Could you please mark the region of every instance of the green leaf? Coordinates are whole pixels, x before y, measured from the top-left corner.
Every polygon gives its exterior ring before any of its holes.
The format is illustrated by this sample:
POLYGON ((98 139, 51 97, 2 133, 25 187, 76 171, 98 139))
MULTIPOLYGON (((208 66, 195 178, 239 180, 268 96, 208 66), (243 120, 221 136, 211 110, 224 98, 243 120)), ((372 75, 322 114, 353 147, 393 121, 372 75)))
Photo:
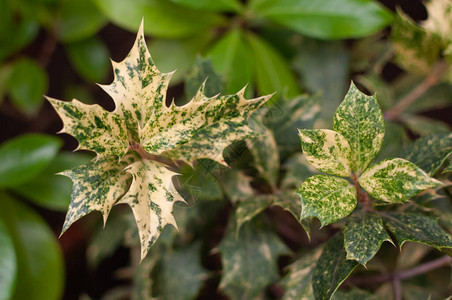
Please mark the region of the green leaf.
POLYGON ((236 234, 238 235, 243 224, 244 224, 250 221, 256 216, 266 209, 270 205, 275 201, 275 196, 271 194, 265 194, 261 195, 254 195, 247 198, 241 199, 237 204, 235 212, 236 216, 236 234))
POLYGON ((294 300, 298 299, 309 300, 315 300, 311 281, 314 268, 319 257, 321 253, 320 249, 316 249, 303 256, 287 267, 289 270, 287 275, 279 282, 283 287, 285 292, 283 296, 282 300, 294 300))
POLYGON ((318 170, 329 174, 347 177, 351 175, 352 151, 348 142, 343 135, 332 130, 322 129, 299 129, 299 134, 301 141, 303 153, 308 161, 318 170))
POLYGON ((27 134, 12 139, 5 142, 0 146, 0 161, 2 162, 0 165, 0 187, 9 187, 21 184, 29 180, 41 172, 53 159, 61 146, 61 141, 55 137, 41 134, 27 134))
POLYGON ((222 79, 220 75, 215 72, 212 65, 210 60, 198 57, 191 71, 186 77, 184 82, 185 92, 187 98, 191 98, 195 96, 198 91, 200 86, 204 85, 203 89, 206 96, 209 97, 219 94, 222 88, 222 79))
POLYGON ((305 35, 323 39, 335 39, 363 37, 374 33, 380 30, 390 23, 392 19, 390 12, 375 2, 364 0, 344 0, 338 1, 320 0, 314 1, 304 0, 300 1, 294 0, 289 0, 275 1, 267 0, 265 1, 253 1, 260 3, 252 8, 257 14, 305 35))
POLYGON ((16 255, 13 241, 11 236, 0 215, 0 299, 4 300, 11 299, 16 285, 17 268, 16 255))
POLYGON ((282 169, 286 171, 281 183, 281 187, 284 189, 298 189, 300 181, 303 182, 309 177, 315 175, 319 173, 307 160, 305 156, 301 153, 297 153, 287 159, 282 168, 282 169))
POLYGON ((301 197, 302 207, 301 219, 311 216, 317 217, 321 221, 322 227, 337 221, 350 214, 356 206, 356 188, 347 181, 341 178, 325 175, 316 175, 307 179, 297 191, 297 194, 301 197))
POLYGON ((346 95, 344 100, 337 109, 334 119, 333 129, 343 135, 349 143, 352 150, 352 170, 361 174, 376 156, 383 142, 385 128, 384 125, 384 119, 380 108, 375 98, 371 96, 367 96, 358 90, 352 82, 349 90, 346 95))
POLYGON ((372 212, 360 211, 347 218, 346 226, 344 232, 344 245, 347 252, 347 259, 351 260, 355 260, 365 266, 368 261, 373 258, 380 248, 383 242, 386 241, 392 242, 385 230, 380 216, 372 212))
POLYGON ((7 82, 6 88, 10 95, 13 103, 16 107, 25 113, 32 115, 37 113, 41 106, 43 101, 43 94, 47 91, 48 85, 48 80, 46 72, 33 60, 26 58, 22 58, 14 62, 13 69, 7 82))
POLYGON ((226 234, 219 246, 219 250, 222 258, 223 274, 219 287, 232 299, 255 299, 263 290, 266 286, 279 278, 277 262, 277 258, 281 255, 288 252, 287 248, 272 229, 260 219, 256 218, 251 221, 244 224, 237 236, 235 230, 236 219, 231 218, 226 234))
POLYGON ((16 13, 9 7, 12 3, 3 2, 0 11, 0 43, 3 47, 0 47, 0 61, 4 60, 10 55, 26 46, 35 39, 39 32, 39 24, 33 20, 25 17, 18 20, 15 17, 16 13))
POLYGON ((368 291, 362 290, 355 287, 348 291, 346 291, 338 290, 331 299, 336 300, 364 300, 362 299, 371 300, 383 300, 379 296, 372 293, 368 291))
POLYGON ((400 121, 407 127, 407 129, 420 136, 432 135, 433 134, 448 132, 452 131, 452 127, 448 124, 440 120, 418 115, 405 114, 400 117, 400 121))
POLYGON ((227 85, 225 91, 229 93, 234 93, 239 90, 244 86, 252 81, 253 74, 252 53, 248 44, 247 44, 241 31, 237 29, 232 29, 213 44, 206 54, 211 60, 215 70, 222 74, 227 85))
POLYGON ((392 233, 395 236, 400 247, 407 241, 421 243, 429 245, 439 250, 450 250, 452 247, 452 239, 451 235, 445 232, 437 223, 436 219, 422 215, 411 213, 404 213, 388 212, 381 215, 385 223, 385 224, 392 233))
POLYGON ((398 123, 390 121, 386 123, 385 130, 385 134, 383 142, 380 150, 377 156, 373 162, 378 162, 389 157, 397 156, 400 152, 403 146, 409 139, 407 135, 406 130, 398 123))
POLYGON ((256 77, 256 81, 258 89, 262 94, 269 94, 278 91, 283 95, 289 97, 294 97, 300 94, 300 90, 295 77, 285 59, 267 42, 256 35, 249 33, 246 36, 248 42, 252 50, 254 61, 254 72, 256 77))
POLYGON ((151 273, 154 269, 160 258, 160 254, 156 253, 154 255, 147 257, 138 265, 136 270, 134 276, 133 288, 131 298, 133 300, 142 300, 155 299, 152 296, 154 282, 151 277, 151 273))
POLYGON ((382 201, 393 203, 400 203, 405 202, 420 192, 424 190, 442 185, 442 183, 430 177, 421 169, 409 161, 399 158, 384 160, 372 166, 366 170, 358 180, 360 185, 373 197, 382 201))
POLYGON ((403 149, 401 156, 412 162, 418 166, 431 176, 435 174, 447 159, 448 156, 452 154, 452 133, 448 132, 449 133, 440 133, 427 136, 420 138, 403 149))
POLYGON ((20 202, 7 196, 2 193, 0 204, 0 216, 8 229, 13 240, 16 253, 18 272, 16 288, 13 296, 7 299, 18 300, 24 299, 31 300, 39 300, 43 299, 54 300, 61 299, 63 290, 64 280, 64 263, 61 251, 53 232, 38 214, 20 202))
POLYGON ((318 260, 312 276, 312 282, 315 298, 319 300, 326 300, 330 299, 338 288, 358 265, 359 263, 353 260, 348 260, 346 257, 346 251, 344 248, 344 238, 342 233, 339 233, 328 240, 319 259, 318 260))
POLYGON ((240 1, 236 0, 219 0, 215 1, 205 0, 192 1, 188 0, 171 0, 171 2, 190 8, 197 10, 205 11, 222 12, 237 12, 242 9, 242 5, 240 1))
POLYGON ((109 52, 107 46, 98 38, 92 37, 77 42, 66 45, 68 56, 77 72, 87 81, 103 81, 108 74, 109 68, 109 52))
POLYGON ((71 196, 72 184, 70 180, 60 176, 54 176, 56 173, 79 166, 88 162, 91 156, 79 153, 64 153, 64 152, 57 155, 42 172, 30 180, 17 186, 13 186, 12 189, 17 193, 25 197, 38 205, 52 210, 65 211, 69 205, 71 200, 71 196))
POLYGON ((200 243, 193 243, 191 245, 165 252, 161 261, 162 269, 159 273, 158 283, 161 291, 160 296, 164 299, 172 300, 187 299, 194 299, 198 293, 201 287, 203 282, 207 277, 207 271, 202 267, 200 253, 200 243), (174 285, 174 281, 179 284, 174 285))
POLYGON ((140 20, 143 18, 147 21, 144 31, 149 34, 159 38, 178 38, 190 36, 206 29, 214 25, 218 25, 223 22, 223 18, 216 14, 191 10, 165 0, 135 0, 125 2, 121 0, 94 0, 100 9, 113 23, 130 31, 134 31, 138 28, 140 20))
POLYGON ((391 34, 396 61, 401 66, 408 71, 418 74, 424 74, 430 71, 438 59, 442 47, 440 37, 429 32, 415 23, 399 9, 392 27, 391 34))
POLYGON ((308 239, 310 239, 311 227, 314 218, 311 217, 300 219, 301 212, 301 208, 299 197, 293 193, 287 193, 287 192, 277 196, 272 205, 276 206, 280 206, 282 208, 286 211, 292 214, 295 219, 299 221, 300 224, 306 233, 308 239))
POLYGON ((61 6, 60 25, 59 32, 61 40, 65 43, 70 43, 92 37, 103 27, 107 24, 107 20, 103 14, 99 11, 98 7, 94 4, 94 0, 69 0, 61 2, 61 6))

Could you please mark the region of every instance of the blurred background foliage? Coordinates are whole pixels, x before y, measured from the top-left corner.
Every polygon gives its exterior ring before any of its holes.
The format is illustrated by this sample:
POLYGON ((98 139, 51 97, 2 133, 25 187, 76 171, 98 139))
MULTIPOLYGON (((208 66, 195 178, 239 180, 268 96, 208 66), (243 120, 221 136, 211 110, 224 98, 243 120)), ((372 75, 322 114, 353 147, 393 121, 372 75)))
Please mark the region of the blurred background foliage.
MULTIPOLYGON (((302 158, 296 128, 331 127, 329 121, 348 88, 351 78, 367 93, 376 93, 387 120, 387 135, 379 159, 396 155, 413 138, 450 131, 452 110, 452 73, 449 69, 450 35, 434 25, 423 1, 321 0, 214 0, 0 0, 0 299, 126 299, 132 295, 136 299, 144 299, 139 293, 161 295, 165 299, 207 299, 227 297, 217 291, 222 260, 211 250, 218 246, 226 229, 227 217, 242 199, 253 197, 261 205, 250 215, 255 216, 276 200, 268 196, 256 197, 256 192, 271 195, 275 190, 291 191, 313 172, 302 158), (248 96, 276 93, 270 106, 252 121, 265 124, 264 139, 234 145, 226 154, 233 167, 230 171, 208 161, 200 161, 195 169, 184 167, 180 180, 190 204, 202 200, 192 211, 180 206, 176 211, 180 232, 166 230, 154 253, 140 265, 136 264, 137 237, 129 211, 120 206, 114 210, 105 230, 101 230, 99 215, 93 215, 74 225, 64 236, 57 239, 71 195, 71 180, 53 174, 85 163, 94 156, 89 153, 71 153, 78 143, 68 135, 54 136, 62 124, 44 98, 44 94, 61 99, 76 98, 86 103, 97 103, 112 111, 114 103, 94 83, 107 84, 113 79, 109 58, 119 62, 127 55, 143 17, 151 55, 162 72, 175 71, 167 98, 180 104, 188 100, 208 76, 206 94, 235 93, 246 85, 248 96), (187 264, 188 275, 175 266, 187 264), (168 281, 180 284, 178 290, 168 281), (414 90, 421 88, 412 100, 414 90)), ((288 253, 287 245, 295 252, 322 244, 335 230, 312 232, 310 245, 301 226, 291 215, 273 207, 268 214, 276 224, 279 236, 275 253, 288 253)), ((258 239, 270 230, 258 221, 241 229, 258 239)), ((423 249, 414 251, 419 261, 428 253, 423 249)), ((219 249, 230 247, 228 232, 219 249)), ((226 287, 226 293, 234 300, 237 291, 226 287)), ((268 293, 278 299, 282 294, 275 288, 268 293)), ((407 291, 423 289, 413 281, 407 291)), ((398 256, 385 248, 391 258, 398 256)), ((278 279, 277 271, 269 281, 278 279)), ((383 286, 379 295, 387 295, 383 286)), ((437 294, 445 293, 442 286, 437 294)), ((273 231, 271 238, 278 239, 273 231)))

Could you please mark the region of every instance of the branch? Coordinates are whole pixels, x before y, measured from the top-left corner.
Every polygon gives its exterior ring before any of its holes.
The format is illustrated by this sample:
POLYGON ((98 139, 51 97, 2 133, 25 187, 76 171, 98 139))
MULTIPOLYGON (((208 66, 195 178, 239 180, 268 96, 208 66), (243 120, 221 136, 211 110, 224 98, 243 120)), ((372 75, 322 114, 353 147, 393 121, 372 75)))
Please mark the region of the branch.
POLYGON ((363 191, 359 185, 358 180, 356 174, 352 174, 351 179, 357 192, 358 200, 358 201, 362 203, 364 209, 367 210, 370 208, 370 201, 368 195, 365 191, 363 191))
POLYGON ((396 120, 401 113, 408 107, 412 104, 433 86, 437 84, 441 79, 444 74, 448 68, 448 64, 444 61, 439 61, 435 66, 430 73, 426 76, 422 82, 409 93, 404 97, 393 107, 385 112, 385 119, 390 120, 396 120))

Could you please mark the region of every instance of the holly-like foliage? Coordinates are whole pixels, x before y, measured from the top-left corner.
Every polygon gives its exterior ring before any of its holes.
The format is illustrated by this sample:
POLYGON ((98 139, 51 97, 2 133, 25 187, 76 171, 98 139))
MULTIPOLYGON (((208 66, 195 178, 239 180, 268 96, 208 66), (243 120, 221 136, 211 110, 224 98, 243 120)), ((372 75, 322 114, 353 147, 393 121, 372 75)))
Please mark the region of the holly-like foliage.
POLYGON ((150 247, 154 244, 163 228, 168 224, 177 225, 172 213, 174 202, 184 201, 173 185, 172 177, 177 174, 175 160, 182 160, 190 164, 197 159, 208 158, 224 164, 222 153, 224 148, 235 140, 254 136, 255 132, 248 126, 248 120, 253 112, 269 99, 269 96, 248 100, 244 99, 244 89, 233 95, 208 97, 204 95, 202 86, 191 101, 181 107, 172 103, 169 107, 165 105, 166 92, 172 73, 161 73, 154 64, 145 43, 142 24, 131 52, 121 63, 113 63, 115 78, 111 85, 101 86, 114 100, 116 107, 114 111, 110 112, 97 105, 88 105, 76 100, 68 102, 47 98, 65 123, 62 131, 75 137, 79 143, 78 149, 90 150, 97 153, 97 157, 87 164, 61 173, 74 181, 72 199, 63 228, 63 232, 78 219, 93 211, 101 211, 105 221, 113 205, 124 203, 131 207, 137 224, 141 243, 141 259, 145 257, 150 247))

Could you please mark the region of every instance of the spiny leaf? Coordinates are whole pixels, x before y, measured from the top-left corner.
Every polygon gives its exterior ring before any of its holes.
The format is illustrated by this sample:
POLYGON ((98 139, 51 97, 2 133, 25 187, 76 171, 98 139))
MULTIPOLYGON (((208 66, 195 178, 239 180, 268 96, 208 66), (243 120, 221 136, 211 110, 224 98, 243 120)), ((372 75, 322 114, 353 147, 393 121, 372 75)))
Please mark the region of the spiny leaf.
POLYGON ((348 141, 352 150, 352 168, 354 172, 362 173, 376 156, 383 142, 385 126, 383 116, 380 108, 375 98, 371 96, 367 96, 358 90, 352 82, 344 100, 337 109, 335 114, 333 127, 335 131, 340 132, 348 141))
POLYGON ((394 235, 395 236, 400 247, 402 247, 404 243, 408 241, 421 243, 429 245, 440 250, 450 250, 452 247, 452 239, 451 235, 447 233, 440 227, 435 219, 422 215, 411 213, 403 213, 389 212, 382 215, 385 224, 394 235))
POLYGON ((384 160, 372 166, 366 170, 358 180, 360 185, 371 195, 375 198, 385 202, 396 203, 405 202, 420 192, 424 190, 442 185, 441 182, 430 177, 421 169, 409 161, 399 158, 384 160))
POLYGON ((297 191, 297 194, 301 197, 302 207, 301 219, 311 216, 317 217, 321 221, 322 227, 337 221, 350 214, 356 206, 356 188, 347 181, 343 179, 326 175, 316 175, 307 179, 297 191))
POLYGON ((421 168, 431 176, 433 176, 446 160, 448 156, 452 154, 452 133, 439 133, 420 138, 404 149, 402 156, 408 160, 414 163, 421 168))
POLYGON ((347 220, 344 235, 345 240, 344 245, 347 252, 347 259, 355 260, 364 265, 377 253, 384 241, 391 241, 383 226, 380 216, 372 212, 360 211, 350 216, 347 220))
POLYGON ((312 282, 315 298, 318 300, 329 300, 342 283, 358 265, 358 262, 351 260, 347 260, 346 256, 346 252, 344 248, 344 238, 341 232, 330 239, 327 243, 317 263, 313 273, 312 282))
POLYGON ((118 202, 118 204, 124 203, 129 205, 133 211, 138 228, 141 245, 141 259, 145 257, 149 249, 156 241, 160 233, 167 224, 170 224, 177 228, 172 212, 174 203, 178 201, 184 201, 179 195, 175 189, 171 180, 173 175, 178 174, 169 170, 163 165, 151 160, 144 160, 135 162, 127 167, 124 171, 134 176, 130 187, 126 194, 118 202))
POLYGON ((350 166, 352 162, 351 157, 352 151, 348 142, 342 134, 331 130, 323 129, 303 129, 298 131, 301 139, 303 152, 308 161, 318 170, 326 173, 345 177, 350 176, 351 172, 350 166))

